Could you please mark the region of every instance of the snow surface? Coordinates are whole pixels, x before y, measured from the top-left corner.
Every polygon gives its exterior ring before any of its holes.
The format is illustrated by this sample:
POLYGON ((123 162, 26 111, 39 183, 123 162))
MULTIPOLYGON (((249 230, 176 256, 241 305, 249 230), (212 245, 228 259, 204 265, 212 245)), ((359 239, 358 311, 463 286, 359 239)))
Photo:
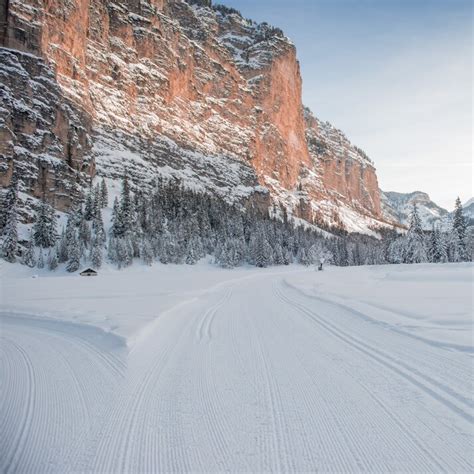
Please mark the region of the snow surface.
POLYGON ((123 272, 107 268, 88 278, 3 264, 1 326, 0 471, 5 472, 221 472, 226 471, 281 472, 473 472, 473 417, 472 264, 410 265, 326 269, 323 273, 295 266, 265 269, 243 268, 228 272, 203 263, 195 266, 133 267, 123 272))

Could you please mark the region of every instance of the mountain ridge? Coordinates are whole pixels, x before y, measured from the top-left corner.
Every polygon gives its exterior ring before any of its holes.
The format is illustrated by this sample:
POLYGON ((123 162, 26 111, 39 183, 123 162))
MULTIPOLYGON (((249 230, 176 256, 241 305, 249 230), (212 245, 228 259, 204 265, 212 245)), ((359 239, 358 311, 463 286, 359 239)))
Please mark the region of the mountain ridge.
POLYGON ((0 183, 7 187, 14 165, 28 171, 28 178, 20 183, 25 195, 45 199, 61 210, 69 209, 96 174, 115 179, 125 168, 138 170, 136 180, 170 171, 185 182, 192 173, 212 192, 207 183, 219 180, 189 157, 194 153, 212 163, 222 162, 223 170, 235 165, 242 173, 243 186, 261 203, 262 187, 268 190, 267 204, 286 209, 290 214, 314 224, 344 226, 348 231, 370 232, 373 227, 390 225, 382 212, 376 172, 373 162, 339 130, 315 117, 302 103, 302 82, 295 47, 279 28, 245 19, 233 8, 213 6, 209 1, 149 0, 136 3, 90 0, 51 1, 43 5, 33 1, 11 0, 8 5, 2 44, 4 57, 2 77, 10 77, 3 86, 2 107, 11 113, 0 125, 0 134, 6 138, 1 154, 0 183), (44 123, 38 123, 38 107, 34 87, 17 86, 19 77, 28 84, 47 83, 57 94, 44 102, 44 123), (132 164, 112 158, 125 148, 139 156, 132 164), (37 137, 34 144, 28 138, 32 135, 37 137))
MULTIPOLYGON (((414 203, 416 205, 424 230, 432 230, 434 224, 444 226, 452 217, 455 212, 450 212, 435 203, 428 194, 422 191, 415 191, 407 193, 403 193, 390 191, 381 191, 382 199, 382 211, 387 220, 397 221, 404 226, 408 226, 414 203)), ((465 216, 470 224, 474 220, 474 198, 471 198, 462 205, 465 216)))

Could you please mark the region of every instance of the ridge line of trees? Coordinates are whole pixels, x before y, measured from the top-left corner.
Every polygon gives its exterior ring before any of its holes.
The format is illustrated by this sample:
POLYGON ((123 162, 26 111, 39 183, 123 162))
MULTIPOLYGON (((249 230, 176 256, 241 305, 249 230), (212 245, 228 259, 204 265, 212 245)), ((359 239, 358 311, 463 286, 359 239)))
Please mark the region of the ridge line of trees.
POLYGON ((467 226, 459 197, 457 201, 451 229, 444 231, 435 226, 431 231, 423 231, 416 204, 413 208, 408 232, 403 236, 392 230, 380 230, 383 239, 357 234, 343 234, 328 238, 313 229, 295 225, 283 210, 281 220, 271 218, 268 213, 252 207, 245 211, 218 198, 186 189, 178 180, 170 181, 156 179, 151 193, 144 193, 138 189, 132 192, 127 174, 124 174, 120 196, 114 199, 109 230, 104 229, 103 210, 108 204, 108 189, 104 179, 88 191, 83 202, 68 214, 67 222, 61 233, 57 234, 57 217, 53 208, 44 202, 40 202, 29 241, 19 243, 18 230, 18 179, 14 175, 10 186, 2 198, 0 209, 1 255, 8 262, 18 261, 30 267, 55 269, 62 263, 70 273, 89 263, 99 269, 105 259, 121 268, 129 266, 137 259, 150 266, 154 262, 192 265, 207 255, 212 255, 216 264, 226 269, 247 264, 262 268, 274 265, 288 265, 293 262, 308 265, 326 262, 341 266, 393 263, 453 262, 470 261, 472 256, 467 234, 467 226))

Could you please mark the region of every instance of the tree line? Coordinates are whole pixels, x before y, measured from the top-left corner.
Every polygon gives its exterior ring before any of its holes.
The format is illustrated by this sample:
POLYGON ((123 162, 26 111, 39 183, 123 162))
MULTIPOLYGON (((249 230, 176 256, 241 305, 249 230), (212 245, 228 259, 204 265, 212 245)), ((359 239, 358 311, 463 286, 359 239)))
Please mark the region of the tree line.
POLYGON ((14 175, 11 185, 2 197, 0 218, 1 246, 2 257, 9 262, 19 261, 30 267, 55 269, 62 263, 69 272, 75 272, 86 264, 99 269, 106 260, 123 269, 138 260, 150 265, 155 262, 193 265, 207 255, 213 256, 215 264, 225 268, 232 268, 247 264, 262 267, 295 263, 306 265, 329 263, 340 266, 369 265, 391 263, 453 262, 470 261, 472 257, 472 245, 468 239, 466 221, 458 198, 451 228, 447 230, 436 228, 429 232, 423 230, 416 206, 414 206, 407 234, 402 235, 393 230, 378 229, 382 239, 340 231, 338 235, 330 236, 310 226, 296 225, 283 208, 278 219, 254 206, 243 209, 211 195, 187 189, 177 180, 155 180, 152 192, 132 191, 127 174, 122 179, 121 193, 113 201, 109 229, 104 224, 104 210, 108 205, 108 189, 104 179, 86 193, 85 200, 68 214, 65 226, 58 232, 57 216, 53 208, 43 201, 39 203, 29 239, 20 241, 18 235, 18 180, 14 175))

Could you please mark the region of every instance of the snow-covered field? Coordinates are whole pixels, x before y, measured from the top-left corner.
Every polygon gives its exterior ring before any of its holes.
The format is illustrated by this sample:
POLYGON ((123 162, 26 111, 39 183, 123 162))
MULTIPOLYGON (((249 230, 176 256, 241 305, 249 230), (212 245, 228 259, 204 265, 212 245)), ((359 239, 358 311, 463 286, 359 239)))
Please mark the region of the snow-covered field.
POLYGON ((31 270, 4 264, 2 271, 0 441, 0 472, 218 472, 227 471, 264 472, 362 472, 473 472, 473 264, 329 268, 322 273, 296 266, 286 268, 221 270, 210 265, 135 267, 120 272, 108 268, 91 278, 45 272, 33 279, 31 270))

